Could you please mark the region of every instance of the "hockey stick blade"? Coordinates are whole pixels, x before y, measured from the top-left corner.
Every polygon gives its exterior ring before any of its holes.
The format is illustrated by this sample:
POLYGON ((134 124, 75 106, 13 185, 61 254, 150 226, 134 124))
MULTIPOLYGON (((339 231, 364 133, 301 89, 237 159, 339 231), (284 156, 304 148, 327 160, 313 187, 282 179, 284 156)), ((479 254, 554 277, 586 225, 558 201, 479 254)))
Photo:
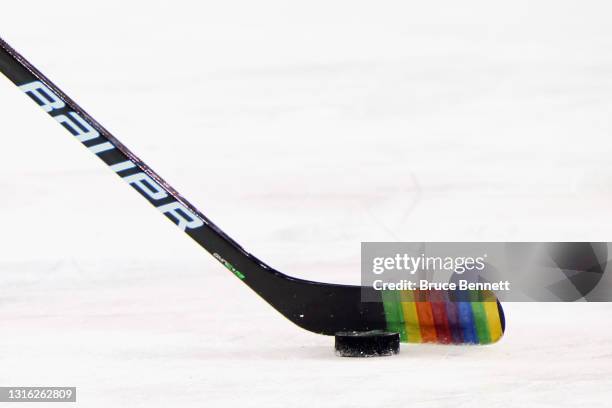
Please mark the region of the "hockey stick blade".
POLYGON ((404 342, 422 342, 487 344, 497 341, 503 334, 505 322, 501 305, 495 301, 451 302, 448 298, 428 301, 416 301, 411 292, 377 292, 372 294, 381 302, 361 302, 362 290, 374 290, 370 288, 315 282, 292 277, 275 270, 246 251, 207 218, 56 86, 0 37, 0 71, 87 148, 97 156, 147 200, 223 265, 283 315, 297 325, 312 332, 327 335, 350 331, 388 330, 398 332, 404 342))

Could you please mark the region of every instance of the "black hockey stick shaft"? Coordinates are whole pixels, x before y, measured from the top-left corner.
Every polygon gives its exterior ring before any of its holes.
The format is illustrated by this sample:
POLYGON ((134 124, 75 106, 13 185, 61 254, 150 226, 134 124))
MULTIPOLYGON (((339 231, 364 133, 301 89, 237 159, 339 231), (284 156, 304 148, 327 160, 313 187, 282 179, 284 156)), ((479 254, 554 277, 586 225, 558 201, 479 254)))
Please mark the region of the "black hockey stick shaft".
POLYGON ((284 274, 268 266, 246 251, 216 226, 76 103, 7 43, 0 38, 0 71, 65 128, 88 149, 97 156, 169 219, 226 267, 286 317, 301 327, 318 333, 329 334, 344 330, 363 330, 386 328, 384 312, 380 303, 361 303, 361 287, 314 282, 295 278, 284 274))

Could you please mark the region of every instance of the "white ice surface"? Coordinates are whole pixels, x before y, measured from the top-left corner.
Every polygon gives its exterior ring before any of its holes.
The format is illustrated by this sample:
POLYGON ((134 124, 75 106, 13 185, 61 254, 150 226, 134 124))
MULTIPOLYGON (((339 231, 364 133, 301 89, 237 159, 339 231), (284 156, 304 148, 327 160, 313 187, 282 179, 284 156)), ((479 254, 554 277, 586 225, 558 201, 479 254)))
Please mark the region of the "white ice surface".
MULTIPOLYGON (((420 1, 201 2, 123 1, 85 2, 59 0, 51 2, 8 2, 0 11, 0 33, 223 229, 261 259, 289 274, 316 280, 358 284, 360 241, 425 240, 610 241, 612 228, 612 30, 609 1, 420 1)), ((489 347, 404 346, 396 358, 360 360, 335 358, 331 339, 302 331, 281 317, 154 210, 2 77, 0 81, 0 192, 0 385, 77 385, 80 407, 290 407, 475 407, 609 407, 612 396, 612 333, 609 304, 506 304, 507 334, 501 342, 489 347)))

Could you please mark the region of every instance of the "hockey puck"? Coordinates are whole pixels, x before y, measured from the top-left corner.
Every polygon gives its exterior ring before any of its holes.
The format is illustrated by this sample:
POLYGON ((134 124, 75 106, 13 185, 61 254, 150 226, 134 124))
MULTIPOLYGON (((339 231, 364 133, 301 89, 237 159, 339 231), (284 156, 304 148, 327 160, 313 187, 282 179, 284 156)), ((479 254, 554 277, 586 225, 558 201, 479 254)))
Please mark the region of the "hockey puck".
POLYGON ((398 333, 391 332, 387 332, 380 330, 374 330, 363 332, 354 331, 344 332, 339 332, 335 334, 335 347, 336 355, 343 357, 367 357, 388 356, 398 354, 400 347, 400 337, 398 333))

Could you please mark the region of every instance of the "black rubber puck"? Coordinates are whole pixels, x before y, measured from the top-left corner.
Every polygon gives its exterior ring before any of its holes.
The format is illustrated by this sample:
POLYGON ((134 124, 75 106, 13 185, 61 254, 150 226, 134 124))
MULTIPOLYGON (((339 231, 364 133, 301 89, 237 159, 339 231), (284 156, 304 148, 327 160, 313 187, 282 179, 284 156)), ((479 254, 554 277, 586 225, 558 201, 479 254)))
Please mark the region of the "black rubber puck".
POLYGON ((400 337, 398 333, 391 332, 387 332, 380 330, 372 330, 374 331, 360 332, 355 331, 345 332, 339 332, 335 334, 335 345, 336 355, 344 357, 367 357, 388 356, 398 354, 400 347, 400 337))

